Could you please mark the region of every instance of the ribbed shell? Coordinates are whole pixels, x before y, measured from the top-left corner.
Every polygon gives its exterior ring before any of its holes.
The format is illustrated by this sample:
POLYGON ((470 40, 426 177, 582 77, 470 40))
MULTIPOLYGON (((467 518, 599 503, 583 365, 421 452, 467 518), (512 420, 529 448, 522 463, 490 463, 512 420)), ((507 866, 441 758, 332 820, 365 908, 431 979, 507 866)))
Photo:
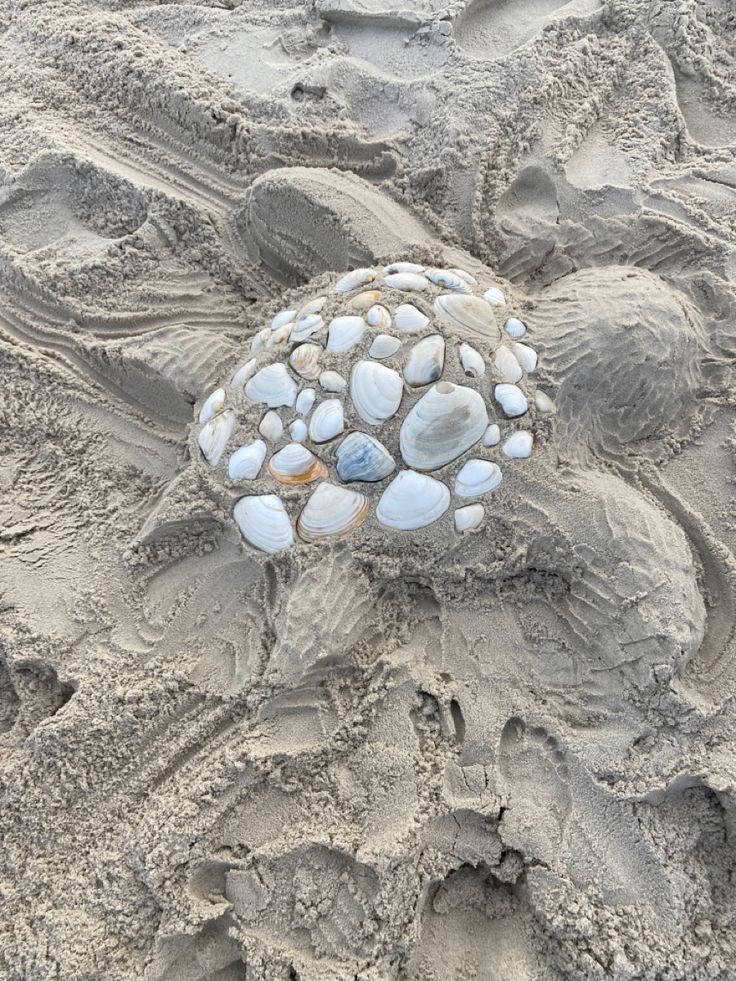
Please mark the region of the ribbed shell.
POLYGON ((379 425, 394 415, 398 409, 401 401, 403 386, 401 378, 396 371, 373 361, 359 361, 353 368, 350 381, 350 393, 355 409, 363 420, 373 425, 379 425))
POLYGON ((381 525, 397 530, 414 530, 428 525, 439 519, 448 509, 450 502, 450 491, 444 483, 427 475, 410 470, 400 472, 383 492, 376 509, 376 517, 381 525))
POLYGON ((316 488, 299 516, 297 523, 297 532, 305 541, 315 541, 328 537, 343 537, 359 527, 367 518, 370 507, 369 499, 355 490, 324 482, 316 488))
POLYGON ((309 424, 309 435, 311 440, 316 443, 326 442, 334 438, 344 430, 344 418, 342 405, 339 399, 329 399, 320 403, 314 411, 309 424))
POLYGON ((481 438, 488 424, 488 417, 485 402, 479 393, 465 386, 457 386, 447 381, 435 385, 416 403, 403 422, 400 432, 400 447, 403 458, 409 466, 419 470, 429 470, 436 469, 455 459, 472 446, 481 438))
POLYGON ((503 292, 497 287, 491 287, 484 292, 483 297, 486 301, 493 306, 500 306, 505 305, 505 298, 503 292))
POLYGON ((258 549, 269 554, 273 554, 291 546, 294 540, 292 525, 283 503, 278 496, 272 494, 243 497, 234 505, 234 517, 245 540, 258 549))
POLYGON ((361 432, 351 432, 336 449, 337 473, 344 482, 358 481, 373 482, 382 480, 394 470, 396 465, 394 459, 387 449, 376 438, 361 432))
POLYGON ((517 339, 523 336, 526 332, 526 328, 523 322, 517 318, 509 318, 506 322, 504 328, 507 335, 513 339, 517 339))

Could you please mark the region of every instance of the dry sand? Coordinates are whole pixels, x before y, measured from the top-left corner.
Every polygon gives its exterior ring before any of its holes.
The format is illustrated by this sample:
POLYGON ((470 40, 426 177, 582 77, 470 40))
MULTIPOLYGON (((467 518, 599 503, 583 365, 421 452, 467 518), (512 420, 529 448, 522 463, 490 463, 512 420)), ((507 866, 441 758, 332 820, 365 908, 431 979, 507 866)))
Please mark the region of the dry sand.
POLYGON ((203 981, 663 979, 736 979, 736 561, 733 362, 736 340, 736 11, 731 0, 415 0, 343 0, 153 3, 131 0, 5 0, 0 5, 0 356, 2 363, 0 718, 0 976, 17 981, 203 981), (231 502, 202 473, 192 429, 195 406, 242 361, 253 334, 281 307, 313 297, 336 270, 401 258, 457 266, 501 286, 534 335, 558 409, 531 460, 494 495, 487 527, 455 549, 448 519, 407 540, 368 523, 358 539, 264 558, 245 545, 231 519, 231 502))

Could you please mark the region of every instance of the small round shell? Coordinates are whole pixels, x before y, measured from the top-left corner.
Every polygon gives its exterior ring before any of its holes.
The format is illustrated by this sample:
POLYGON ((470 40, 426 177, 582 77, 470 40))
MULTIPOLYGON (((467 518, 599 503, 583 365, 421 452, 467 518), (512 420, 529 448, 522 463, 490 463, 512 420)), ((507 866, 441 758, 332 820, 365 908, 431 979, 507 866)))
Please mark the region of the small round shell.
POLYGON ((376 517, 382 526, 397 530, 414 530, 428 525, 439 519, 448 509, 450 502, 450 491, 444 483, 425 474, 418 473, 412 470, 406 470, 400 472, 383 492, 376 509, 376 517))
POLYGON ((234 505, 234 517, 245 540, 258 549, 269 554, 273 554, 291 546, 294 540, 293 531, 290 520, 282 501, 274 494, 243 497, 234 505))
POLYGON ((289 428, 289 432, 292 439, 297 442, 302 442, 306 441, 308 434, 308 429, 305 423, 301 419, 297 419, 290 424, 289 428))
POLYGON ((344 430, 344 418, 342 405, 339 399, 329 399, 320 403, 314 411, 309 424, 309 438, 316 443, 324 443, 334 438, 344 430))
POLYGON ((248 445, 242 446, 230 456, 228 466, 228 475, 231 480, 248 480, 255 479, 258 475, 264 462, 267 451, 266 444, 261 440, 256 440, 248 445))
POLYGON ((320 370, 320 361, 322 356, 323 350, 320 346, 312 343, 305 343, 293 349, 289 357, 289 362, 294 371, 302 377, 308 380, 314 380, 319 376, 320 370))
POLYGON ((384 279, 385 285, 398 290, 407 291, 423 291, 430 287, 430 281, 424 276, 420 274, 409 272, 400 272, 386 275, 384 279))
POLYGON ((500 429, 498 425, 494 423, 489 425, 486 430, 483 437, 483 446, 490 447, 497 445, 500 441, 500 429))
POLYGON ((349 292, 374 281, 376 277, 375 271, 369 268, 360 268, 351 271, 344 276, 335 284, 334 291, 340 293, 349 292))
POLYGON ((206 423, 198 435, 198 444, 207 462, 212 466, 217 466, 225 450, 235 425, 235 414, 228 410, 220 413, 206 423))
POLYGON ((453 291, 466 294, 472 293, 472 287, 466 280, 450 270, 444 269, 430 268, 425 271, 425 276, 434 284, 453 291))
POLYGON ((455 529, 460 534, 477 529, 482 523, 484 519, 484 509, 482 504, 478 503, 474 503, 455 510, 454 517, 455 529))
POLYGON ((521 380, 523 376, 522 368, 514 354, 505 346, 501 344, 496 351, 494 357, 494 365, 497 371, 506 382, 514 384, 521 380))
POLYGON ((306 388, 301 391, 297 397, 295 408, 298 413, 303 416, 308 415, 312 408, 316 397, 316 393, 314 388, 306 388))
POLYGON ((542 414, 548 414, 554 411, 554 403, 550 397, 545 393, 541 391, 536 391, 534 398, 535 406, 542 414))
POLYGON ((445 342, 443 337, 438 334, 428 336, 420 341, 413 347, 403 372, 405 380, 410 387, 420 387, 436 381, 441 375, 444 367, 445 349, 445 342))
POLYGON ((531 454, 533 446, 533 437, 531 433, 525 430, 519 430, 511 435, 505 442, 502 448, 504 455, 512 459, 521 459, 528 458, 531 454))
POLYGON ((372 425, 380 425, 395 414, 401 402, 403 387, 401 378, 396 371, 374 361, 361 360, 353 368, 350 380, 350 393, 355 409, 363 420, 372 425))
POLYGON ((394 321, 398 329, 405 333, 417 333, 424 329, 429 323, 429 318, 426 316, 412 304, 400 304, 394 312, 394 321))
POLYGON ((496 325, 492 307, 478 297, 452 293, 440 295, 435 301, 434 309, 440 320, 451 325, 460 327, 494 341, 499 340, 500 334, 496 325))
POLYGON ((347 386, 345 378, 336 371, 332 370, 326 370, 321 373, 319 377, 319 384, 323 390, 334 393, 339 393, 344 391, 347 386))
POLYGON ((513 343, 513 350, 514 354, 521 365, 527 373, 531 373, 535 371, 538 359, 536 351, 527 345, 522 343, 513 343))
POLYGON ((272 408, 280 406, 293 406, 296 400, 297 388, 296 383, 288 373, 285 365, 280 362, 275 362, 259 370, 248 382, 245 387, 245 394, 251 401, 264 403, 272 408))
POLYGON ((223 388, 218 388, 208 397, 202 406, 199 415, 199 422, 203 423, 207 422, 224 409, 226 401, 226 394, 223 388))
POLYGON ((390 329, 392 322, 391 314, 387 308, 380 304, 375 304, 366 312, 366 321, 370 326, 378 328, 382 330, 386 330, 390 329))
POLYGON ((511 418, 520 416, 528 411, 528 401, 522 390, 515 385, 507 384, 500 384, 495 386, 494 393, 495 398, 502 407, 506 415, 511 418))
POLYGON ((456 476, 454 488, 456 494, 461 497, 472 497, 484 494, 496 488, 502 480, 502 472, 496 463, 479 459, 470 459, 465 463, 456 476))
POLYGON ((517 318, 509 318, 506 322, 504 328, 507 335, 513 339, 520 339, 526 332, 526 328, 523 322, 517 318))
POLYGON ((483 297, 491 306, 501 306, 505 305, 505 298, 503 292, 497 287, 491 287, 484 292, 483 297))
POLYGON ((400 432, 400 445, 401 453, 408 466, 418 470, 431 470, 436 469, 455 459, 480 440, 488 424, 488 418, 485 401, 479 393, 467 387, 441 381, 432 387, 413 407, 404 420, 400 432))
POLYGON ((263 417, 259 424, 259 432, 263 437, 271 442, 277 442, 283 434, 283 423, 278 413, 273 410, 269 410, 263 417))
POLYGON ((379 334, 374 339, 369 350, 369 355, 374 358, 381 360, 393 356, 401 349, 402 345, 401 341, 397 338, 386 334, 379 334))
POLYGON ((326 295, 322 295, 309 301, 300 308, 296 316, 296 321, 318 313, 321 311, 327 299, 326 295))
POLYGON ((270 460, 267 468, 270 475, 281 483, 288 485, 297 485, 309 483, 315 480, 326 478, 328 474, 327 467, 305 446, 298 442, 292 442, 277 452, 270 460))
POLYGON ((482 356, 477 350, 467 343, 464 343, 459 346, 459 357, 464 373, 470 377, 482 377, 486 371, 486 367, 485 362, 482 356))
POLYGON ((349 350, 362 340, 366 325, 365 320, 359 316, 340 316, 331 321, 328 328, 328 339, 325 351, 332 353, 341 353, 349 350))
POLYGON ((316 488, 299 516, 297 523, 297 531, 302 539, 311 542, 328 537, 343 537, 358 528, 367 518, 370 507, 368 498, 354 490, 327 482, 323 482, 316 488))
POLYGON ((387 449, 375 438, 367 434, 355 431, 349 434, 336 449, 337 473, 344 482, 359 481, 373 482, 382 480, 395 469, 395 461, 387 449))

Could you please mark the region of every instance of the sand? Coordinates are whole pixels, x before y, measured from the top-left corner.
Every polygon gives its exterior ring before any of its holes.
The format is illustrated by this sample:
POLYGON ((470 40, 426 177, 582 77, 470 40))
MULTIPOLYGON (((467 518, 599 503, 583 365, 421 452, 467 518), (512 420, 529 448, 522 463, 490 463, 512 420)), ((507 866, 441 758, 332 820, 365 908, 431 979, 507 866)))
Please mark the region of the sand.
POLYGON ((6 0, 0 7, 0 354, 3 384, 0 548, 0 977, 21 981, 231 981, 685 979, 736 979, 736 537, 733 361, 736 343, 736 13, 730 0, 470 0, 144 3, 137 0, 6 0), (457 544, 450 515, 413 535, 389 534, 371 517, 356 537, 266 557, 247 546, 232 519, 233 490, 211 477, 197 449, 195 416, 204 398, 246 358, 253 335, 281 308, 309 301, 346 269, 398 260, 461 268, 505 291, 508 312, 525 319, 540 355, 540 381, 557 403, 534 448, 488 500, 486 525, 457 544))

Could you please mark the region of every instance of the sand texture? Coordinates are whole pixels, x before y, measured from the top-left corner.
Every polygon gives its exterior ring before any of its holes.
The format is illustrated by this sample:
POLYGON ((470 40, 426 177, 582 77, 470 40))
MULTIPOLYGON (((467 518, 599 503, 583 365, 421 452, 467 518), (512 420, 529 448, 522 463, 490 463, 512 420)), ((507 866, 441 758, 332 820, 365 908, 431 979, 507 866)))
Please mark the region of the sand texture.
MULTIPOLYGON (((0 442, 0 979, 31 981, 731 981, 736 980, 736 388, 736 6, 729 0, 193 0, 0 0, 0 442), (248 545, 233 507, 249 486, 228 476, 229 454, 257 436, 263 409, 227 387, 255 344, 258 363, 287 363, 289 345, 264 353, 253 340, 277 313, 325 296, 324 321, 343 314, 358 292, 334 293, 341 274, 403 260, 463 272, 506 297, 488 322, 497 346, 507 316, 523 320, 540 364, 523 375, 531 411, 501 424, 503 440, 521 427, 534 435, 529 458, 504 460, 503 445, 466 449, 432 473, 449 487, 470 456, 500 462, 504 480, 484 497, 481 527, 459 535, 451 507, 425 528, 394 532, 378 520, 376 504, 393 476, 363 487, 352 533, 318 541, 305 534, 272 556, 248 545), (200 452, 204 400, 222 384, 235 419, 227 452, 210 466, 200 452)), ((444 383, 491 394, 492 364, 481 378, 464 374, 458 345, 483 346, 471 328, 434 324, 439 286, 415 295, 378 284, 379 304, 415 303, 445 345, 444 383)), ((406 416, 427 390, 405 386, 401 410, 372 432, 399 461, 406 416)), ((278 486, 266 466, 249 485, 258 496, 279 492, 294 519, 314 486, 278 486)), ((372 335, 328 359, 323 366, 349 380, 372 335)), ((335 443, 314 448, 337 485, 335 443)), ((384 364, 401 373, 415 336, 384 364)), ((347 431, 361 425, 347 400, 347 431)))

